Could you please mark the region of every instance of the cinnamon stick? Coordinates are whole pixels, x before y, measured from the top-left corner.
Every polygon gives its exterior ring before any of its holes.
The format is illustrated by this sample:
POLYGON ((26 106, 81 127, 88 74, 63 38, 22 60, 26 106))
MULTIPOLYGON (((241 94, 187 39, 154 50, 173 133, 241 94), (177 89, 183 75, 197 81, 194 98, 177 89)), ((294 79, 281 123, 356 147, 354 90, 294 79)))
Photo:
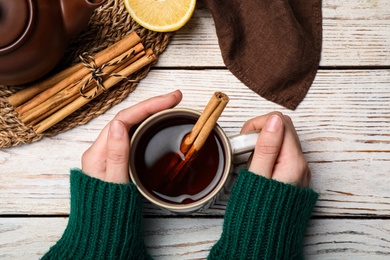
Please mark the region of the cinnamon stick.
MULTIPOLYGON (((80 82, 69 87, 61 91, 51 98, 47 100, 39 106, 34 109, 34 111, 39 109, 40 114, 38 113, 35 114, 36 117, 32 119, 26 118, 21 117, 21 121, 28 126, 32 126, 35 125, 44 119, 48 117, 73 101, 80 96, 80 89, 84 83, 84 81, 80 81, 80 82)), ((108 73, 119 73, 120 71, 145 55, 145 51, 141 51, 132 58, 113 70, 104 71, 108 73)), ((86 92, 92 89, 96 87, 96 82, 92 81, 85 87, 86 92)), ((107 76, 102 78, 107 80, 107 76)))
POLYGON ((193 160, 198 152, 203 146, 208 137, 215 126, 218 119, 229 101, 229 97, 225 94, 221 92, 215 92, 204 110, 192 129, 190 133, 186 135, 181 144, 180 149, 184 155, 184 159, 178 162, 178 163, 168 175, 168 180, 173 181, 177 176, 186 164, 187 165, 192 160, 193 160))
MULTIPOLYGON (((74 100, 79 96, 79 90, 87 81, 90 77, 90 75, 86 75, 76 84, 72 84, 31 109, 25 113, 19 116, 21 121, 25 124, 35 124, 37 120, 44 118, 50 115, 60 109, 74 100)), ((140 43, 133 48, 134 52, 132 56, 126 61, 116 66, 108 66, 102 69, 103 73, 117 73, 121 70, 137 60, 145 54, 143 45, 140 43)), ((114 59, 116 60, 120 60, 131 52, 129 50, 121 55, 114 59)), ((91 89, 91 86, 96 85, 95 81, 91 81, 87 87, 86 85, 86 90, 91 89)))
POLYGON ((35 96, 51 87, 72 74, 81 69, 85 65, 78 63, 53 75, 46 79, 38 82, 24 89, 19 91, 7 98, 8 102, 14 107, 16 107, 24 103, 35 96))
MULTIPOLYGON (((31 99, 35 96, 51 87, 84 67, 83 63, 78 63, 53 75, 47 79, 43 80, 16 93, 8 97, 8 101, 12 106, 16 107, 21 105, 31 99)), ((123 39, 129 41, 129 45, 140 41, 140 39, 136 32, 133 32, 123 39)), ((94 55, 95 59, 101 56, 105 55, 110 51, 110 47, 99 52, 94 55)))
MULTIPOLYGON (((81 96, 76 99, 72 102, 66 106, 49 117, 45 119, 33 127, 36 133, 36 134, 40 134, 49 128, 62 120, 95 98, 103 92, 102 88, 97 90, 93 89, 86 93, 87 96, 94 96, 94 98, 88 99, 81 96), (96 94, 94 94, 96 90, 96 94)), ((134 62, 130 65, 119 72, 123 76, 127 77, 156 60, 157 58, 151 49, 147 49, 145 55, 141 58, 134 62)), ((106 89, 110 89, 122 80, 121 78, 114 77, 110 77, 103 82, 106 89)))
POLYGON ((215 92, 199 118, 190 133, 186 135, 186 136, 182 142, 180 149, 183 154, 187 153, 190 148, 194 143, 198 136, 201 135, 197 142, 198 146, 203 139, 205 142, 204 136, 208 136, 225 107, 229 101, 229 99, 227 95, 221 92, 215 92))
MULTIPOLYGON (((84 66, 74 73, 59 82, 45 91, 41 93, 29 101, 15 109, 20 115, 31 109, 38 104, 39 104, 46 100, 55 94, 68 86, 74 82, 78 81, 90 72, 89 69, 84 66)), ((134 31, 127 36, 121 40, 104 50, 99 54, 94 56, 95 62, 98 67, 110 61, 132 48, 137 44, 141 42, 141 39, 134 31)))

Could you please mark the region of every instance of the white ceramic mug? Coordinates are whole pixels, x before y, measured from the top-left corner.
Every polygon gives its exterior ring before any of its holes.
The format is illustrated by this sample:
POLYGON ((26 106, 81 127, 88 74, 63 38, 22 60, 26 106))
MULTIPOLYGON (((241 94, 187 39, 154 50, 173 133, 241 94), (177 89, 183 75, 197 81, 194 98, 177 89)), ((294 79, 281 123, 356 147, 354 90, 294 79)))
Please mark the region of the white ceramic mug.
MULTIPOLYGON (((130 159, 129 171, 132 182, 136 184, 137 188, 144 197, 156 205, 171 212, 180 213, 189 213, 210 207, 213 203, 227 181, 232 170, 234 156, 247 152, 251 152, 254 148, 258 136, 258 132, 243 134, 239 134, 234 136, 228 137, 223 130, 218 124, 213 128, 213 133, 218 141, 222 155, 218 167, 219 172, 216 177, 217 179, 208 185, 204 196, 189 203, 173 202, 165 200, 162 195, 145 187, 141 179, 145 178, 144 173, 137 169, 138 165, 143 159, 139 151, 143 149, 141 144, 145 144, 145 140, 150 140, 150 132, 162 127, 163 125, 180 118, 187 120, 191 120, 194 125, 201 113, 192 109, 180 108, 174 108, 162 111, 151 116, 142 122, 136 129, 131 138, 130 159)), ((182 138, 174 133, 172 133, 177 140, 178 151, 182 138)), ((168 140, 161 140, 158 142, 168 142, 168 140)), ((170 145, 171 141, 169 143, 161 145, 170 145)), ((161 149, 165 147, 159 148, 155 147, 154 149, 161 149)))

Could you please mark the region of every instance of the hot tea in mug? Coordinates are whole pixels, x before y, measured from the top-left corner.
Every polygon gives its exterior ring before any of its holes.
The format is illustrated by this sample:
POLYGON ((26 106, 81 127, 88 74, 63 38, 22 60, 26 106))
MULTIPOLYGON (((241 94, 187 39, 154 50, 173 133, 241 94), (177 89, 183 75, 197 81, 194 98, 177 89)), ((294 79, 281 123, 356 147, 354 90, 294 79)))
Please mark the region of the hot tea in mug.
POLYGON ((218 123, 216 124, 200 150, 186 162, 182 168, 177 167, 185 158, 180 146, 184 137, 190 132, 201 113, 195 110, 175 108, 162 111, 151 116, 141 123, 132 136, 130 150, 130 163, 129 168, 131 180, 136 184, 138 189, 143 196, 156 205, 175 213, 186 213, 209 207, 218 193, 222 190, 231 172, 233 155, 253 150, 258 134, 259 133, 243 134, 228 138, 218 123))
POLYGON ((220 181, 224 170, 224 165, 225 157, 220 139, 214 130, 207 139, 203 147, 200 149, 195 158, 188 162, 184 166, 173 179, 170 177, 175 166, 184 158, 184 154, 180 150, 180 146, 183 139, 191 130, 196 122, 196 118, 188 116, 181 116, 176 118, 169 118, 160 121, 155 126, 147 129, 139 140, 135 152, 134 168, 138 175, 139 180, 147 191, 163 201, 176 204, 186 204, 195 202, 203 198, 211 192, 217 185, 220 181))

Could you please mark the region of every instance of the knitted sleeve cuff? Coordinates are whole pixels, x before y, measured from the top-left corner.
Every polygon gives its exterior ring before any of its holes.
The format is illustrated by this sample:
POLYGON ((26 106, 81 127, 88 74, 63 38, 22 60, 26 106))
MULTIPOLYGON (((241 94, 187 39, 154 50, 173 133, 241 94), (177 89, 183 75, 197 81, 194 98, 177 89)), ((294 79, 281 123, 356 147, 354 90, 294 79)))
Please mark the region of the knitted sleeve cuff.
POLYGON ((70 183, 71 203, 70 214, 67 227, 61 239, 50 250, 42 259, 144 259, 149 258, 146 253, 143 237, 142 222, 142 202, 139 194, 134 184, 118 184, 110 183, 94 178, 88 176, 78 169, 72 169, 70 177, 70 183))
POLYGON ((318 194, 312 190, 307 188, 300 188, 256 175, 246 170, 242 170, 240 173, 230 196, 225 215, 222 235, 220 239, 210 252, 209 259, 299 259, 303 258, 302 251, 302 242, 305 230, 312 213, 313 209, 318 198, 318 194))

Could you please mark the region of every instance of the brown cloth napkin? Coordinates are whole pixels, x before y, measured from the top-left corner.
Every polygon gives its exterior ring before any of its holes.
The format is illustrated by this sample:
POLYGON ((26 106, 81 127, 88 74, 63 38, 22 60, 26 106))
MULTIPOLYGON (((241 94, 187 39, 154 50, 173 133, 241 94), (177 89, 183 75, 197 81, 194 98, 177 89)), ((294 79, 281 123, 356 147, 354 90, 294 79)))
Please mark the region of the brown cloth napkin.
POLYGON ((322 23, 321 0, 204 0, 207 7, 212 13, 224 63, 231 72, 248 87, 263 97, 290 109, 296 109, 307 93, 315 77, 319 65, 322 41, 322 23))

